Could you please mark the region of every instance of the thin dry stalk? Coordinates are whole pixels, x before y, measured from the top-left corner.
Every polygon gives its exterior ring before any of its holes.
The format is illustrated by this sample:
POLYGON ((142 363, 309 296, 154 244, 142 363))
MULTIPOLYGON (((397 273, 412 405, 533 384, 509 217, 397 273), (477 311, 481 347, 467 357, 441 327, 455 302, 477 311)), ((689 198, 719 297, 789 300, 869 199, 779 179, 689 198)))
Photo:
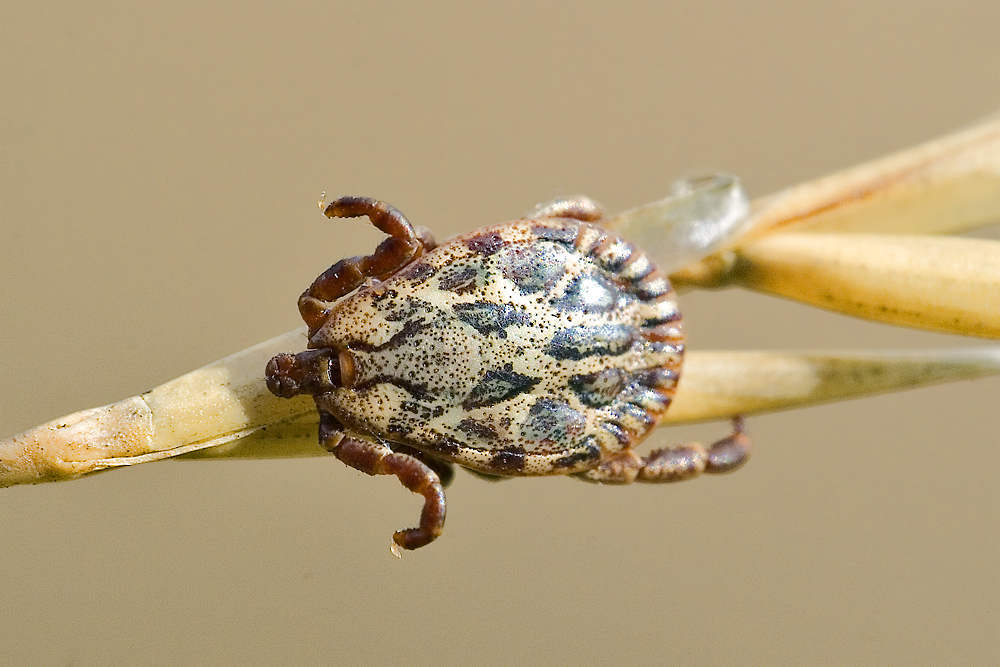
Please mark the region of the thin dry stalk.
MULTIPOLYGON (((905 233, 953 232, 1000 220, 1000 119, 902 153, 758 200, 752 204, 751 231, 739 248, 718 253, 672 277, 682 287, 717 287, 735 284, 874 319, 976 336, 1000 338, 1000 243, 936 237, 885 237, 854 232, 905 233), (780 232, 794 231, 837 232, 839 236, 780 232)), ((142 395, 54 420, 20 435, 0 441, 0 486, 67 479, 102 470, 199 452, 203 455, 273 457, 321 453, 315 442, 315 411, 310 399, 285 400, 272 397, 263 382, 263 367, 274 353, 304 347, 303 330, 296 330, 191 372, 142 395)), ((843 353, 745 352, 689 353, 682 385, 666 420, 675 423, 778 410, 1000 373, 1000 347, 968 351, 843 353)), ((630 222, 649 233, 651 207, 639 207, 642 216, 616 218, 619 232, 628 237, 630 222)), ((645 249, 653 255, 670 252, 652 238, 645 249)))

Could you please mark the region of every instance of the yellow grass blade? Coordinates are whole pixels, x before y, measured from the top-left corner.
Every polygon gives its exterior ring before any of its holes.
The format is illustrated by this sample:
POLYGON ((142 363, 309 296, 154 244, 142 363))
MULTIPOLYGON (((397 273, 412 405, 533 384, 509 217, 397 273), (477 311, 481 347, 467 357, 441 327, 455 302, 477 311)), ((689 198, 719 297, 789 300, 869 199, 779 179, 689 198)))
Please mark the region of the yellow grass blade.
MULTIPOLYGON (((296 330, 177 378, 149 392, 100 408, 79 412, 0 441, 0 486, 70 479, 101 470, 144 463, 195 452, 202 457, 277 458, 291 456, 326 455, 317 443, 317 413, 310 397, 287 401, 269 395, 260 371, 273 354, 301 344, 302 330, 296 330)), ((1000 347, 975 350, 939 351, 915 353, 877 353, 706 352, 689 354, 675 403, 668 412, 667 423, 699 421, 792 408, 940 383, 1000 374, 1000 347)))
POLYGON ((776 411, 909 389, 930 385, 1000 374, 1000 346, 966 349, 913 351, 831 352, 746 351, 701 352, 688 355, 676 398, 667 413, 666 423, 691 422, 776 411))
POLYGON ((971 128, 880 159, 797 186, 753 202, 750 224, 753 236, 775 231, 862 232, 917 234, 961 232, 1000 221, 1000 118, 1000 114, 971 128))
POLYGON ((174 379, 148 392, 111 405, 78 412, 37 427, 25 433, 0 441, 0 486, 67 479, 109 468, 148 462, 226 443, 245 436, 266 425, 316 411, 311 398, 303 397, 293 400, 278 399, 267 391, 263 378, 263 367, 274 353, 301 348, 304 341, 304 329, 297 329, 174 379))
POLYGON ((949 237, 918 236, 806 234, 776 234, 758 240, 739 249, 736 255, 734 280, 740 285, 749 289, 802 301, 822 308, 875 321, 942 332, 993 339, 1000 339, 1000 241, 949 237))
MULTIPOLYGON (((745 238, 732 243, 746 245, 787 232, 835 233, 924 234, 956 233, 1000 222, 1000 119, 998 115, 971 128, 860 166, 845 170, 753 201, 745 238)), ((715 288, 726 286, 739 279, 734 267, 735 255, 720 251, 671 275, 679 289, 700 287, 715 288)), ((652 240, 646 249, 655 257, 661 252, 670 257, 668 249, 658 250, 652 240)), ((627 224, 622 231, 628 235, 627 224)))

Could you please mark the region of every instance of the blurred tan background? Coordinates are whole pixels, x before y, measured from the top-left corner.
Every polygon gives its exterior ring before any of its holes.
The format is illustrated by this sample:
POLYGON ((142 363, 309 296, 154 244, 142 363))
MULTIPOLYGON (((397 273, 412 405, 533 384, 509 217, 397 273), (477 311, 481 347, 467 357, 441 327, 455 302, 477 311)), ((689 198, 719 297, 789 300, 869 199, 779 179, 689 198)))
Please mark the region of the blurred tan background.
MULTIPOLYGON (((326 222, 314 206, 321 190, 383 198, 441 237, 515 216, 558 194, 587 193, 613 212, 661 197, 672 179, 699 167, 732 170, 757 196, 947 133, 1000 108, 1000 6, 993 2, 467 4, 392 2, 369 5, 284 3, 46 4, 0 4, 0 196, 4 437, 66 413, 136 394, 214 359, 297 326, 296 297, 320 271, 343 256, 369 252, 380 236, 364 225, 326 222)), ((14 665, 580 665, 882 665, 996 664, 1000 586, 997 473, 1000 381, 947 386, 750 420, 758 450, 738 475, 664 487, 598 488, 562 478, 489 484, 462 473, 449 490, 449 525, 438 543, 397 560, 388 553, 391 532, 414 523, 420 504, 393 479, 370 479, 330 458, 281 461, 168 461, 59 484, 0 490, 0 663, 14 665)), ((693 349, 925 347, 979 343, 869 324, 761 297, 725 292, 688 295, 683 301, 693 349)), ((658 433, 656 441, 717 438, 726 425, 708 424, 658 433)))

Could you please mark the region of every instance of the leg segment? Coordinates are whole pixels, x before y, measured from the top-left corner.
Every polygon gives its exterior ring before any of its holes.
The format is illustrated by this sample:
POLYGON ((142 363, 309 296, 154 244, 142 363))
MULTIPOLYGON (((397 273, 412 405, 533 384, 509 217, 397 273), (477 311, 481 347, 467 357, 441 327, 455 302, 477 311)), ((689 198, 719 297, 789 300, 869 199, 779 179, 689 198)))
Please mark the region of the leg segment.
POLYGON ((610 484, 626 484, 634 482, 661 483, 680 481, 694 478, 703 473, 720 474, 734 471, 746 463, 752 450, 752 440, 744 433, 742 417, 735 417, 733 421, 733 434, 714 443, 707 449, 696 443, 655 450, 645 457, 641 457, 631 450, 626 450, 603 462, 596 468, 576 475, 587 481, 610 484))
POLYGON ((455 468, 453 464, 430 456, 419 450, 392 442, 391 447, 394 452, 410 455, 425 465, 437 474, 443 488, 449 487, 454 480, 455 472, 455 468))
POLYGON ((325 216, 346 218, 366 216, 377 229, 389 235, 377 248, 372 255, 347 258, 339 261, 318 277, 299 299, 299 310, 311 333, 322 326, 331 303, 360 286, 367 278, 384 279, 434 247, 434 239, 425 228, 414 229, 401 212, 386 203, 368 197, 341 197, 331 202, 324 210, 325 216))
POLYGON ((321 411, 320 440, 322 445, 344 463, 369 475, 395 475, 406 488, 424 497, 425 501, 421 515, 419 527, 398 531, 393 536, 394 544, 410 551, 426 545, 441 535, 445 519, 445 498, 442 485, 437 473, 420 460, 409 454, 395 452, 383 443, 359 439, 343 433, 339 422, 330 414, 321 411))

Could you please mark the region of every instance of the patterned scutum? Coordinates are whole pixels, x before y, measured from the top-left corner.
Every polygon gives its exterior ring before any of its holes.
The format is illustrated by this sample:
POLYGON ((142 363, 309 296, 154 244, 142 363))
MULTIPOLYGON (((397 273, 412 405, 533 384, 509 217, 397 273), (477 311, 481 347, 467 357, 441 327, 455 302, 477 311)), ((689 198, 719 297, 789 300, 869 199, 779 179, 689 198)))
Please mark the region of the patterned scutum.
POLYGON ((683 352, 681 320, 670 285, 639 250, 597 226, 564 218, 508 222, 454 238, 384 281, 361 289, 338 301, 325 325, 312 336, 310 347, 343 351, 353 359, 355 383, 316 397, 319 407, 333 414, 349 430, 408 445, 481 472, 506 475, 566 474, 593 468, 603 457, 636 444, 656 425, 673 396, 683 352))

